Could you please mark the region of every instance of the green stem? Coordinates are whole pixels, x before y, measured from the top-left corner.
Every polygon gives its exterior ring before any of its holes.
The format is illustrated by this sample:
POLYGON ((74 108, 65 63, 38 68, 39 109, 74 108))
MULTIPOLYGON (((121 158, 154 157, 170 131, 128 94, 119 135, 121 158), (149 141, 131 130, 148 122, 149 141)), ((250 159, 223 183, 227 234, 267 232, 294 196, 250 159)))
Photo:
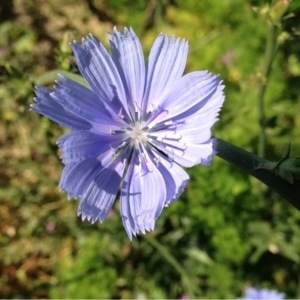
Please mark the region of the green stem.
POLYGON ((258 155, 262 157, 265 156, 267 140, 266 135, 266 127, 267 123, 266 119, 265 112, 264 98, 267 87, 269 80, 272 65, 275 58, 277 49, 277 45, 278 27, 269 21, 268 24, 268 31, 266 48, 265 53, 265 64, 261 82, 259 89, 258 96, 258 108, 259 118, 260 130, 258 150, 258 155))
POLYGON ((300 188, 284 180, 280 177, 275 175, 274 171, 266 169, 257 169, 258 165, 268 163, 269 161, 254 154, 246 151, 238 147, 224 141, 216 138, 216 146, 217 156, 223 159, 258 179, 264 183, 279 194, 300 211, 300 188))
POLYGON ((192 279, 188 274, 188 273, 174 257, 168 250, 167 248, 160 243, 154 238, 149 235, 145 235, 144 237, 161 255, 176 271, 181 277, 182 283, 185 290, 188 294, 191 299, 197 294, 197 284, 194 283, 192 279))

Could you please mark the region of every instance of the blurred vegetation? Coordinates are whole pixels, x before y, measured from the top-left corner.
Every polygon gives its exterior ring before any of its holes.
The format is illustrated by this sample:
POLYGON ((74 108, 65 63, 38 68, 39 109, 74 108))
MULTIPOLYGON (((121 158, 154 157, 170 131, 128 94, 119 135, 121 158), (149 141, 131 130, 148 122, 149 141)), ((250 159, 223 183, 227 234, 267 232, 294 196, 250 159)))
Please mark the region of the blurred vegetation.
MULTIPOLYGON (((59 191, 57 186, 63 168, 55 142, 64 130, 50 121, 29 111, 29 105, 33 102, 35 84, 48 84, 54 81, 57 69, 77 73, 76 64, 69 47, 69 41, 79 39, 91 32, 107 45, 107 34, 116 24, 120 30, 124 26, 132 26, 139 36, 147 54, 157 34, 163 32, 186 38, 190 46, 187 71, 205 69, 221 74, 225 84, 226 102, 214 131, 216 136, 257 153, 261 127, 259 122, 258 93, 263 77, 269 10, 274 1, 244 0, 226 0, 222 1, 194 0, 88 0, 82 1, 0 0, 0 250, 0 298, 179 298, 185 295, 204 298, 238 298, 246 286, 260 286, 284 292, 289 298, 300 298, 300 213, 277 195, 258 182, 217 158, 209 168, 199 166, 189 170, 191 181, 181 199, 166 209, 158 221, 154 232, 129 241, 120 221, 117 202, 109 218, 102 224, 91 225, 76 218, 77 201, 67 201, 67 196, 59 191)), ((300 154, 300 2, 293 0, 278 27, 278 49, 264 99, 267 137, 266 155, 270 160, 281 158, 291 140, 294 157, 300 154)))

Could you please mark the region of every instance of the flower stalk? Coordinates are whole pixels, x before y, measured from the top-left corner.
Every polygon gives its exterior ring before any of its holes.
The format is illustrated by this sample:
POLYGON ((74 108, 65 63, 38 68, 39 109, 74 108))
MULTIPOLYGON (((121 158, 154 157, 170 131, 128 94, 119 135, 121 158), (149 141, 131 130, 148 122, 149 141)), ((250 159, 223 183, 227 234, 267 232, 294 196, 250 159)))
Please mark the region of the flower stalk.
POLYGON ((261 168, 262 164, 266 166, 271 164, 271 162, 265 159, 247 151, 220 139, 216 138, 216 149, 217 153, 216 155, 247 173, 252 176, 258 179, 269 187, 278 193, 297 209, 300 210, 300 188, 286 180, 277 174, 276 170, 269 168, 261 168))

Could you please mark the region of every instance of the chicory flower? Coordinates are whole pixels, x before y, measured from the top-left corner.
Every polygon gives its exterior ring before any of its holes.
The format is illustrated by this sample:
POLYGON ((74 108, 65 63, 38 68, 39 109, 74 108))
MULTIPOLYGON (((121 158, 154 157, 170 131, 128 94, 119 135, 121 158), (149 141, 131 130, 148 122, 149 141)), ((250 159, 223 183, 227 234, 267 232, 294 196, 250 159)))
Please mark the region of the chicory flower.
POLYGON ((62 190, 67 192, 70 198, 81 198, 77 214, 91 222, 104 221, 108 215, 118 195, 120 199, 120 212, 125 229, 130 239, 134 235, 154 229, 155 222, 164 208, 180 197, 190 177, 182 167, 191 167, 198 164, 209 165, 215 153, 211 129, 216 121, 224 99, 220 77, 205 71, 198 71, 183 75, 186 64, 189 43, 183 40, 160 33, 153 44, 146 64, 140 42, 132 29, 125 28, 121 33, 115 27, 113 33, 109 35, 111 56, 95 36, 90 35, 79 43, 75 41, 71 45, 76 58, 80 72, 88 84, 89 88, 60 74, 54 90, 37 86, 35 102, 30 108, 72 131, 57 140, 62 153, 62 161, 65 165, 59 185, 62 190))
POLYGON ((245 293, 245 297, 239 300, 281 300, 285 299, 285 294, 277 292, 278 291, 272 290, 267 289, 250 287, 246 289, 245 293))

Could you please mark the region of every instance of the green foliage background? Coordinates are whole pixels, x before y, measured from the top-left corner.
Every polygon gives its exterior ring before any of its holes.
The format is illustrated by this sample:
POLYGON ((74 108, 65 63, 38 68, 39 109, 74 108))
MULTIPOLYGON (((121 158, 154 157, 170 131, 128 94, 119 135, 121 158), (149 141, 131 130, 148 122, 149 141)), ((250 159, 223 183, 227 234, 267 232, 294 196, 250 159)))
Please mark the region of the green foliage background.
MULTIPOLYGON (((65 130, 48 120, 28 110, 34 96, 34 85, 53 85, 57 69, 76 72, 76 66, 69 47, 69 41, 77 40, 91 32, 107 45, 107 34, 116 24, 120 30, 124 26, 132 26, 139 36, 147 54, 157 34, 163 32, 185 38, 189 41, 190 49, 186 72, 205 68, 222 76, 225 85, 226 101, 214 131, 214 135, 257 154, 260 126, 258 119, 258 88, 261 83, 267 32, 266 17, 271 1, 239 0, 210 1, 206 0, 114 0, 106 1, 94 0, 79 1, 1 0, 0 5, 0 298, 179 298, 185 295, 201 298, 240 298, 246 286, 259 286, 284 292, 288 298, 300 298, 300 213, 277 195, 255 180, 216 157, 211 167, 195 167, 189 170, 191 181, 182 197, 163 212, 153 232, 129 241, 122 226, 118 211, 118 202, 105 223, 92 225, 76 218, 77 201, 67 201, 67 196, 57 189, 62 167, 55 141, 65 130)), ((293 156, 300 155, 300 3, 293 0, 282 22, 279 47, 265 99, 267 119, 267 157, 272 160, 282 156, 291 140, 293 156)))

